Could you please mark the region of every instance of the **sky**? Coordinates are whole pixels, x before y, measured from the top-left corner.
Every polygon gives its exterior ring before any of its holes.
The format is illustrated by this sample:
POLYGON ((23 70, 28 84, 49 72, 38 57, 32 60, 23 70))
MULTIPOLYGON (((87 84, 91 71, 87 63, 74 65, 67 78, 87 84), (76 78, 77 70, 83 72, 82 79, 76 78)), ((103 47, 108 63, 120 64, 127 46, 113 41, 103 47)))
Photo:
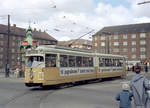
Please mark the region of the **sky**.
POLYGON ((147 0, 3 0, 0 4, 0 24, 7 24, 7 15, 10 14, 11 18, 11 25, 16 24, 17 27, 25 28, 27 29, 29 25, 33 28, 32 29, 36 28, 38 30, 45 31, 51 35, 53 37, 59 41, 64 41, 72 39, 76 39, 82 36, 83 39, 87 39, 91 40, 92 35, 104 27, 109 26, 122 25, 140 23, 146 23, 150 22, 150 16, 149 12, 150 8, 150 4, 138 5, 136 4, 145 1, 149 1, 147 0))

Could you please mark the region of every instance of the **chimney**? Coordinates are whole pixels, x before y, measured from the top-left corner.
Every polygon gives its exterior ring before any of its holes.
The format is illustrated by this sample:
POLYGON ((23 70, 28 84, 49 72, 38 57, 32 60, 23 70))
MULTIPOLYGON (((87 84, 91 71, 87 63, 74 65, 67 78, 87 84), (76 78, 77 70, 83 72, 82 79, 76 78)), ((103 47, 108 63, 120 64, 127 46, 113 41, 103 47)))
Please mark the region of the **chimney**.
POLYGON ((36 31, 36 28, 34 28, 34 31, 36 31))
POLYGON ((13 24, 13 27, 16 27, 16 24, 13 24))

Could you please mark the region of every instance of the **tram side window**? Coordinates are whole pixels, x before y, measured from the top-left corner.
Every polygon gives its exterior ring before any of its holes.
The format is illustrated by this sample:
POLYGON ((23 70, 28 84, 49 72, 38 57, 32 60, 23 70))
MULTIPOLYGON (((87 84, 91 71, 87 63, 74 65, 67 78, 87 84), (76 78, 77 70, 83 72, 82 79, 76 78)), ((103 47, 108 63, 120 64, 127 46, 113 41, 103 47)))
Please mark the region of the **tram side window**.
POLYGON ((108 67, 109 65, 109 59, 105 59, 105 66, 108 67))
POLYGON ((68 59, 67 55, 60 55, 60 67, 67 67, 68 65, 68 59))
POLYGON ((105 58, 102 58, 103 66, 105 67, 106 66, 105 63, 105 58))
POLYGON ((120 59, 113 59, 113 66, 117 67, 121 67, 123 63, 124 62, 120 59))
POLYGON ((77 56, 76 59, 76 63, 77 67, 82 67, 82 57, 81 56, 77 56))
POLYGON ((83 67, 88 67, 89 65, 89 61, 88 57, 83 57, 83 67))
POLYGON ((118 66, 121 67, 123 66, 123 61, 124 60, 120 59, 118 61, 118 66))
POLYGON ((104 62, 103 58, 99 58, 99 67, 104 67, 104 62))
POLYGON ((69 67, 75 67, 76 59, 76 57, 74 56, 69 56, 69 67))
POLYGON ((106 67, 114 66, 113 65, 113 63, 112 59, 108 58, 107 59, 106 57, 104 62, 106 67))
POLYGON ((113 63, 112 59, 109 59, 109 66, 113 66, 113 63))
POLYGON ((93 67, 93 58, 91 56, 89 59, 89 67, 93 67))
POLYGON ((56 59, 57 55, 55 54, 46 54, 45 57, 45 61, 46 67, 56 67, 56 59))

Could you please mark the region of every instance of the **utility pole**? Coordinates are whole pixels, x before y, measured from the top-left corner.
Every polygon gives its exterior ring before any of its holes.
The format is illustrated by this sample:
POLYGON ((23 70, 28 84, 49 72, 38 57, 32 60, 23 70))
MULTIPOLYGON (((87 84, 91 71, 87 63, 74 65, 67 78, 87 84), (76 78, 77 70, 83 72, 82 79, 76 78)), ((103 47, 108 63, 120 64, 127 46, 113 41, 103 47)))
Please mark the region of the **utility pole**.
POLYGON ((68 44, 68 47, 71 47, 72 43, 73 44, 80 39, 85 36, 93 32, 94 30, 89 31, 91 32, 86 33, 78 38, 76 39, 72 42, 68 44))
POLYGON ((6 56, 6 60, 5 73, 5 77, 9 77, 9 70, 10 66, 9 61, 9 53, 10 53, 9 49, 9 45, 10 31, 10 15, 8 15, 8 32, 7 41, 7 45, 6 56))

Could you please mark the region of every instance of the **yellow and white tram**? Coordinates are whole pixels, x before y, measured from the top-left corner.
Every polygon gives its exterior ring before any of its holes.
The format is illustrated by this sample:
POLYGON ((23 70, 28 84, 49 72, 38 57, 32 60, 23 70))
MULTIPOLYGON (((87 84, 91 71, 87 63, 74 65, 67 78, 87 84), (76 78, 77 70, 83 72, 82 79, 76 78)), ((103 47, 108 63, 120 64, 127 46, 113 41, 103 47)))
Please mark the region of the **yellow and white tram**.
POLYGON ((88 80, 98 79, 110 77, 121 76, 126 76, 125 65, 125 57, 117 55, 105 54, 94 53, 87 51, 80 50, 62 47, 58 46, 50 45, 42 45, 33 50, 28 50, 26 54, 25 78, 25 85, 29 87, 36 86, 58 85, 60 84, 71 83, 88 80))

